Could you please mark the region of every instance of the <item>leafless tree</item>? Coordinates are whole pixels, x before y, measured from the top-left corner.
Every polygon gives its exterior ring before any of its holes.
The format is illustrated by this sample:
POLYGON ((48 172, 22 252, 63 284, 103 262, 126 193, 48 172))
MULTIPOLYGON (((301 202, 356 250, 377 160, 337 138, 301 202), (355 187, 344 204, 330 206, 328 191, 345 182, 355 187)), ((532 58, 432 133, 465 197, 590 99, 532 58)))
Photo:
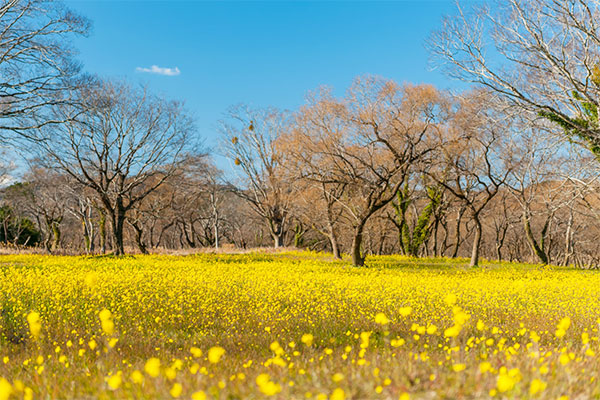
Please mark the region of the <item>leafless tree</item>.
POLYGON ((275 109, 260 109, 256 110, 243 106, 239 106, 230 110, 228 118, 221 124, 221 148, 224 154, 235 166, 240 181, 235 192, 239 196, 248 202, 259 216, 264 220, 267 225, 275 247, 283 247, 289 218, 290 197, 290 184, 286 180, 285 170, 283 166, 285 155, 277 149, 277 141, 289 128, 289 118, 286 113, 275 109))
POLYGON ((510 122, 505 120, 505 116, 495 111, 493 101, 486 92, 474 91, 458 99, 459 105, 447 130, 438 137, 440 141, 436 147, 439 151, 433 159, 427 173, 464 205, 475 225, 475 229, 471 255, 470 266, 478 266, 483 229, 482 222, 482 213, 506 182, 511 166, 503 157, 508 153, 506 145, 507 136, 510 132, 510 122))
POLYGON ((125 83, 102 81, 77 91, 77 105, 61 107, 59 116, 72 121, 57 126, 41 130, 38 147, 50 166, 69 175, 79 183, 93 190, 111 222, 114 253, 119 256, 124 253, 123 237, 124 225, 129 211, 179 170, 179 166, 185 159, 187 150, 193 151, 193 123, 186 114, 181 103, 161 99, 151 95, 145 88, 134 88, 125 83))
POLYGON ((401 86, 392 81, 374 77, 363 77, 355 80, 345 99, 337 100, 326 91, 320 92, 303 111, 294 142, 298 144, 294 157, 301 161, 299 172, 303 178, 328 186, 327 192, 337 187, 343 188, 343 193, 335 196, 335 200, 343 209, 343 214, 353 232, 351 251, 354 266, 364 265, 365 257, 361 249, 366 225, 371 217, 390 203, 409 174, 411 166, 431 150, 429 138, 443 109, 443 99, 436 90, 428 86, 401 86))
POLYGON ((65 121, 57 117, 51 110, 56 106, 71 101, 70 91, 78 85, 77 77, 80 68, 72 59, 74 52, 70 45, 70 38, 88 33, 89 24, 85 19, 71 11, 58 1, 46 0, 4 0, 0 7, 0 138, 6 139, 16 132, 17 136, 32 138, 31 130, 65 121))
POLYGON ((549 234, 549 228, 559 209, 573 202, 575 197, 569 189, 569 182, 560 176, 561 168, 560 164, 565 162, 559 158, 559 153, 565 151, 562 141, 557 141, 537 127, 535 121, 530 121, 514 116, 513 118, 517 123, 519 134, 513 136, 514 144, 511 148, 510 155, 512 166, 506 183, 517 204, 521 214, 521 220, 526 239, 530 246, 533 253, 541 263, 546 264, 550 261, 545 244, 549 234), (532 226, 533 220, 538 215, 542 220, 538 235, 532 226))
POLYGON ((67 205, 67 211, 72 215, 80 222, 82 230, 83 246, 85 253, 92 254, 95 250, 95 240, 98 232, 96 220, 97 210, 98 207, 95 205, 93 192, 79 184, 72 183, 65 189, 69 191, 69 197, 67 205))
POLYGON ((466 9, 459 6, 457 15, 449 16, 445 18, 441 29, 434 33, 428 43, 435 57, 451 76, 483 86, 511 101, 521 112, 543 117, 557 124, 569 139, 578 142, 590 150, 596 157, 600 157, 600 128, 598 116, 598 109, 600 94, 600 24, 600 3, 594 0, 515 0, 499 1, 488 3, 475 3, 472 8, 466 9))

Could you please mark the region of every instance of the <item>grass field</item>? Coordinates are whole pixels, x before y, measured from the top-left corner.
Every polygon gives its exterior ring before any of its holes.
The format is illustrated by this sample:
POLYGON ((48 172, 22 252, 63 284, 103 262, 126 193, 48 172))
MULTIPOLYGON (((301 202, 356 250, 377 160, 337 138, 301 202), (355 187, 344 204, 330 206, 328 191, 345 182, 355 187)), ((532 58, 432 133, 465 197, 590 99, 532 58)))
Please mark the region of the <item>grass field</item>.
POLYGON ((600 398, 598 329, 600 313, 600 276, 598 272, 508 264, 484 264, 480 269, 468 269, 464 260, 419 260, 400 257, 371 257, 366 268, 353 268, 317 253, 294 252, 277 254, 112 257, 2 256, 0 260, 0 400, 24 398, 170 398, 195 399, 311 398, 315 399, 552 398, 600 398))

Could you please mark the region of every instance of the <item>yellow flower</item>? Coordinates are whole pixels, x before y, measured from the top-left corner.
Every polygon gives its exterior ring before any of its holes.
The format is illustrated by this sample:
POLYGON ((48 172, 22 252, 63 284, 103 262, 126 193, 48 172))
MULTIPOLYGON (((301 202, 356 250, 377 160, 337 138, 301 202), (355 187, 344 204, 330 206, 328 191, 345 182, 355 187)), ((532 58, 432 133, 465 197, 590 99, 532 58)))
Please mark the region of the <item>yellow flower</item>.
POLYGON ((111 319, 112 317, 112 313, 107 309, 103 309, 103 310, 99 312, 99 317, 101 321, 111 319))
POLYGON ((193 400, 206 400, 207 398, 207 397, 204 391, 200 390, 201 391, 194 392, 191 397, 192 399, 193 400))
POLYGON ((501 373, 498 375, 497 382, 497 386, 496 384, 497 389, 500 393, 504 393, 513 389, 516 383, 516 381, 517 380, 505 373, 501 373))
POLYGON ((30 332, 32 337, 37 338, 39 335, 41 330, 41 326, 40 317, 39 313, 32 311, 27 316, 27 321, 29 325, 30 332))
POLYGON ((104 309, 99 313, 99 317, 101 321, 101 325, 103 332, 107 335, 112 335, 114 332, 114 324, 112 314, 109 310, 105 309, 104 309))
POLYGON ((112 390, 116 390, 120 387, 122 382, 121 373, 118 373, 111 376, 107 379, 107 382, 109 386, 112 390))
POLYGON ((412 307, 408 306, 404 307, 401 307, 399 310, 400 315, 404 317, 405 317, 411 314, 412 310, 412 307))
POLYGON ((174 380, 177 374, 176 370, 170 367, 169 367, 165 369, 164 373, 165 377, 169 380, 174 380))
POLYGON ((333 382, 338 383, 344 379, 344 375, 341 373, 335 373, 332 377, 333 382))
POLYGON ((8 400, 10 396, 13 391, 12 385, 5 379, 1 377, 0 378, 0 400, 8 400))
POLYGON ((454 364, 452 367, 452 368, 454 372, 458 372, 462 371, 466 369, 466 365, 464 364, 454 364))
POLYGON ((390 321, 386 316, 385 314, 380 312, 381 313, 377 313, 375 317, 375 322, 378 324, 383 325, 387 325, 390 321))
POLYGON ((160 374, 160 368, 161 364, 159 359, 157 358, 149 358, 145 364, 144 369, 144 370, 149 376, 154 377, 154 378, 159 376, 160 374))
POLYGON ((545 390, 547 384, 539 379, 536 378, 531 381, 529 391, 530 395, 534 396, 535 395, 545 390))
POLYGON ((569 317, 565 317, 561 319, 558 325, 558 327, 559 329, 568 330, 571 324, 571 321, 569 317))
POLYGON ((142 373, 138 370, 134 370, 131 374, 131 381, 137 384, 140 384, 144 382, 144 377, 142 373))
POLYGON ((190 351, 193 356, 193 357, 198 358, 202 356, 202 350, 200 348, 196 347, 191 347, 190 351))
POLYGON ((490 362, 484 361, 479 365, 479 369, 481 373, 485 373, 491 370, 491 364, 490 362))
POLYGON ((274 353, 279 356, 285 353, 283 349, 277 341, 275 341, 270 344, 270 350, 274 353))
POLYGON ((586 348, 585 355, 589 357, 594 357, 596 353, 591 349, 589 347, 587 350, 586 348))
POLYGON ((457 301, 457 297, 456 295, 451 293, 451 294, 446 295, 444 299, 445 303, 449 306, 451 306, 455 305, 457 301))
POLYGON ((559 338, 561 338, 565 336, 566 332, 569 328, 571 323, 571 321, 569 317, 565 317, 560 320, 560 321, 555 332, 555 336, 559 338))
POLYGON ((225 353, 225 351, 222 347, 216 346, 209 348, 208 354, 208 358, 209 362, 214 364, 219 362, 221 358, 225 353))
POLYGON ((307 334, 303 334, 301 338, 301 342, 303 343, 307 346, 311 346, 313 342, 314 338, 312 334, 308 333, 307 334))
POLYGON ((360 336, 361 342, 360 347, 363 349, 367 348, 369 345, 371 332, 361 332, 360 336))
POLYGON ((263 374, 259 374, 255 380, 256 384, 259 386, 266 383, 270 380, 270 376, 268 374, 264 373, 263 374))
POLYGON ((181 396, 182 392, 182 385, 179 383, 174 383, 169 393, 174 398, 178 398, 181 396))
POLYGON ((271 396, 277 394, 281 391, 281 386, 271 381, 269 375, 265 373, 258 375, 255 381, 261 392, 267 396, 271 396))
POLYGON ((444 332, 444 336, 449 337, 455 337, 459 335, 461 329, 460 327, 455 325, 449 328, 447 328, 444 332))
POLYGON ((25 387, 23 382, 20 380, 16 380, 14 381, 13 382, 13 390, 17 392, 19 392, 23 391, 25 387))
POLYGON ((404 392, 400 394, 399 399, 400 400, 410 400, 410 395, 408 393, 404 392))
POLYGON ((336 388, 331 394, 329 399, 332 400, 345 400, 346 397, 345 394, 344 390, 340 388, 336 388))

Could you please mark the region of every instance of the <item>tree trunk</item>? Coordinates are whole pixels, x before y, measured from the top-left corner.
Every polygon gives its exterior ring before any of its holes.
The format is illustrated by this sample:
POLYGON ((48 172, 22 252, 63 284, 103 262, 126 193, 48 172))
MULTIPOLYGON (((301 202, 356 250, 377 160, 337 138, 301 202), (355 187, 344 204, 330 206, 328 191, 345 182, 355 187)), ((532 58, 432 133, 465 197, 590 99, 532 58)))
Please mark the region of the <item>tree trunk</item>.
POLYGON ((573 250, 572 241, 573 210, 571 209, 566 231, 565 236, 565 254, 563 264, 564 266, 568 266, 570 262, 573 250))
POLYGON ((284 246, 284 230, 283 226, 284 224, 283 219, 279 218, 274 218, 269 221, 269 230, 274 242, 274 248, 279 248, 284 246))
POLYGON ((361 247, 363 239, 363 233, 364 227, 366 220, 362 220, 355 229, 355 232, 352 244, 352 260, 353 266, 364 266, 365 257, 361 251, 361 247))
POLYGON ((174 222, 176 221, 172 221, 162 227, 157 241, 156 243, 156 247, 160 246, 163 240, 164 235, 167 230, 176 223, 174 222))
POLYGON ((304 242, 304 235, 306 231, 304 227, 301 223, 298 222, 295 227, 294 230, 294 247, 296 248, 300 248, 303 246, 304 242))
POLYGON ((147 248, 142 239, 143 233, 142 228, 141 230, 138 226, 134 227, 135 233, 135 237, 136 243, 140 252, 143 254, 148 254, 147 248))
POLYGON ((88 235, 89 237, 89 248, 88 250, 90 254, 94 253, 95 249, 95 243, 96 231, 95 231, 93 222, 91 219, 91 215, 87 220, 86 222, 88 235))
POLYGON ((339 246, 335 232, 331 231, 330 234, 329 238, 332 249, 333 257, 336 259, 340 260, 342 259, 340 251, 339 246))
POLYGON ((220 236, 219 228, 219 224, 220 216, 219 209, 217 205, 217 199, 214 191, 212 191, 210 197, 211 203, 213 210, 214 237, 214 241, 215 249, 218 250, 220 245, 219 240, 219 234, 220 236))
MULTIPOLYGON (((522 218, 524 228, 526 235, 527 240, 531 248, 543 265, 548 264, 548 257, 546 253, 543 248, 543 245, 538 244, 534 237, 531 227, 530 222, 530 217, 524 212, 522 218)), ((548 222, 546 222, 545 227, 542 232, 542 241, 544 236, 545 232, 548 222)))
POLYGON ((502 226, 497 230, 496 235, 496 252, 497 258, 500 262, 503 259, 502 250, 505 241, 508 228, 508 225, 504 225, 506 226, 502 226))
POLYGON ((123 239, 125 218, 125 211, 120 204, 117 204, 113 213, 112 218, 112 229, 113 233, 112 237, 114 249, 114 255, 120 256, 125 254, 124 251, 124 243, 123 239))
POLYGON ((4 241, 4 243, 8 243, 9 237, 8 230, 8 226, 7 219, 4 219, 3 222, 4 241))
POLYGON ((336 259, 341 260, 341 255, 338 241, 336 232, 334 226, 333 201, 327 201, 327 227, 329 232, 328 237, 331 245, 333 256, 336 259))
POLYGON ((456 241, 453 252, 452 257, 452 258, 456 258, 458 254, 459 249, 461 242, 460 238, 461 234, 461 232, 460 228, 463 215, 465 211, 465 207, 461 207, 458 213, 457 219, 456 222, 456 241))
POLYGON ((218 250, 220 246, 219 239, 220 232, 219 231, 219 226, 218 219, 216 219, 214 223, 214 233, 215 239, 214 237, 215 249, 217 249, 218 250))
POLYGON ((432 246, 433 246, 432 251, 434 257, 439 257, 438 240, 439 220, 439 216, 436 215, 435 218, 433 228, 433 233, 432 237, 433 241, 432 246))
POLYGON ((482 233, 482 225, 478 215, 474 216, 475 228, 475 235, 473 243, 472 252, 470 263, 470 267, 474 267, 478 266, 479 262, 479 253, 481 241, 482 233))
POLYGON ((60 245, 61 233, 59 226, 59 222, 55 221, 52 224, 52 232, 53 236, 52 249, 53 251, 58 249, 60 245))
POLYGON ((281 232, 277 233, 272 233, 272 237, 274 241, 274 246, 275 248, 279 248, 284 246, 284 242, 283 233, 281 232))
POLYGON ((89 254, 91 250, 91 239, 90 237, 85 219, 81 221, 82 224, 84 244, 84 248, 86 253, 89 254))
POLYGON ((138 220, 134 223, 132 223, 128 218, 127 221, 129 224, 133 229, 135 233, 135 241, 138 248, 141 254, 148 254, 147 247, 143 240, 143 228, 140 226, 138 220))
POLYGON ((442 238, 440 248, 439 255, 440 257, 444 257, 449 246, 448 247, 448 242, 449 230, 446 223, 445 223, 441 221, 440 223, 444 231, 443 240, 442 238))
POLYGON ((106 254, 107 248, 106 244, 107 240, 106 229, 106 214, 104 210, 100 209, 98 209, 98 211, 100 215, 99 223, 100 243, 101 252, 102 254, 106 254))

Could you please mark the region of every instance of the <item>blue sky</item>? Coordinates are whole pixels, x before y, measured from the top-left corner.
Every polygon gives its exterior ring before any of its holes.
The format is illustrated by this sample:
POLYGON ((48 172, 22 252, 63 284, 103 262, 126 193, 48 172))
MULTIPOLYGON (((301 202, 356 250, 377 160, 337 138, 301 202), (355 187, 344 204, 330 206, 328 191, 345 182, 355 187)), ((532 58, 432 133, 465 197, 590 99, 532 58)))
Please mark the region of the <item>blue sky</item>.
POLYGON ((107 77, 125 78, 132 81, 148 84, 153 90, 170 98, 183 100, 196 119, 199 132, 209 146, 215 144, 217 123, 229 106, 244 102, 253 106, 274 106, 286 109, 294 109, 303 103, 305 93, 321 85, 333 86, 341 95, 355 76, 369 73, 391 78, 401 82, 432 83, 440 87, 457 86, 439 72, 429 70, 424 42, 432 30, 437 28, 443 15, 454 12, 454 1, 426 1, 348 2, 272 1, 268 2, 140 1, 83 1, 71 0, 65 4, 92 20, 93 30, 88 38, 78 39, 75 44, 80 51, 79 57, 87 71, 107 77), (137 67, 148 68, 154 65, 163 68, 177 68, 180 74, 169 76, 136 71, 137 67))

